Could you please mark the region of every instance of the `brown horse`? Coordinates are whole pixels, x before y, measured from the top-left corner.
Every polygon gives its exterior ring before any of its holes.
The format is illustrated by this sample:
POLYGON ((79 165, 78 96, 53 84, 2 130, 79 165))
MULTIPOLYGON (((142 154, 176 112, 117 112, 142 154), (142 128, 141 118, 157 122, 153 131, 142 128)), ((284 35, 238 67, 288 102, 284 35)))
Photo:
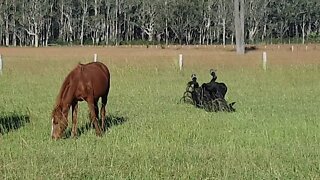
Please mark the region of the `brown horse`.
POLYGON ((90 111, 90 115, 91 121, 94 125, 96 132, 96 136, 101 136, 105 126, 104 119, 105 121, 105 107, 107 103, 107 97, 109 92, 110 84, 110 74, 108 69, 103 63, 97 62, 93 62, 95 63, 80 64, 69 73, 65 79, 63 83, 56 101, 56 105, 52 113, 52 128, 51 135, 53 139, 60 139, 68 125, 68 113, 71 106, 72 108, 72 135, 74 138, 77 134, 77 117, 78 101, 86 101, 88 105, 90 111), (100 129, 98 121, 98 116, 99 112, 98 107, 98 101, 100 97, 102 98, 101 115, 101 119, 102 124, 100 129))

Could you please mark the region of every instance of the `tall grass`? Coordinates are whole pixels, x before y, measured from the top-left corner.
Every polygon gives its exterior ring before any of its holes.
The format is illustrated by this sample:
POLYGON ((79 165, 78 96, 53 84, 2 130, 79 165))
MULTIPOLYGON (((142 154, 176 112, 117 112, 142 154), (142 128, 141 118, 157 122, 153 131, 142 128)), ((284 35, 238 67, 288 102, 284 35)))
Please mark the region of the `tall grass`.
MULTIPOLYGON (((76 139, 69 138, 53 142, 50 138, 50 116, 56 96, 64 77, 77 63, 78 59, 58 61, 49 58, 45 60, 31 58, 23 60, 9 57, 7 63, 8 68, 0 78, 0 102, 1 112, 13 112, 23 115, 28 112, 30 122, 13 131, 0 135, 0 179, 172 179, 316 179, 320 178, 320 164, 319 160, 320 136, 318 115, 320 102, 319 65, 270 66, 267 72, 250 66, 233 67, 220 65, 218 72, 218 80, 225 82, 228 86, 227 100, 236 102, 236 113, 209 113, 186 104, 180 104, 179 100, 192 73, 196 72, 201 83, 210 80, 208 71, 211 65, 203 66, 204 62, 185 67, 184 72, 179 72, 170 56, 166 62, 138 64, 130 62, 126 65, 110 58, 104 61, 110 67, 112 84, 107 109, 112 118, 126 119, 120 124, 111 126, 102 138, 97 137, 91 128, 76 139)), ((83 127, 88 121, 88 111, 86 103, 81 103, 79 111, 79 127, 83 127)))

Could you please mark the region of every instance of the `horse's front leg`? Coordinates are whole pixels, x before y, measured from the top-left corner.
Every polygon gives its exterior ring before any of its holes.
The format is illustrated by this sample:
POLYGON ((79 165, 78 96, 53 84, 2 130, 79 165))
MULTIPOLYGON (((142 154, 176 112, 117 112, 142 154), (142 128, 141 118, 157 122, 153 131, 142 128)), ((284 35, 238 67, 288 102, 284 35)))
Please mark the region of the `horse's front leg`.
POLYGON ((76 101, 72 103, 72 137, 76 137, 77 135, 77 118, 78 106, 78 102, 76 101))
POLYGON ((90 113, 91 121, 94 125, 96 131, 96 135, 98 136, 102 136, 102 134, 101 129, 99 125, 97 116, 99 116, 96 113, 96 111, 98 107, 96 107, 97 103, 94 103, 96 102, 92 99, 94 98, 90 99, 87 100, 87 101, 89 108, 90 113))

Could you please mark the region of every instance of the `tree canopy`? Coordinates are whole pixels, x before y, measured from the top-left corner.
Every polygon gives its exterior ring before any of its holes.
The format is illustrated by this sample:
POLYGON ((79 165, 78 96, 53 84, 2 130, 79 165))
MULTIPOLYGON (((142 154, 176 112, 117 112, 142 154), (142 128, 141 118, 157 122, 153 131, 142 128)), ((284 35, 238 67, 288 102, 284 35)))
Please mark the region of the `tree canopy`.
MULTIPOLYGON (((87 44, 98 45, 139 44, 145 43, 159 44, 233 44, 235 40, 234 11, 233 0, 1 0, 0 5, 0 46, 47 46, 51 44, 72 45, 83 45, 87 44)), ((245 0, 245 43, 286 43, 290 41, 298 43, 312 42, 320 40, 320 0, 245 0)))

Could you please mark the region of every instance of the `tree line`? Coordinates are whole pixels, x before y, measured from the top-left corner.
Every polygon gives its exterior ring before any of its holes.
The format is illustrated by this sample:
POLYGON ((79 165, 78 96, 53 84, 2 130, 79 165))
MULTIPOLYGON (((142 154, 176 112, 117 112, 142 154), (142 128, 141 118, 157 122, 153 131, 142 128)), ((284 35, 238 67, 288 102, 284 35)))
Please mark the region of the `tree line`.
MULTIPOLYGON (((132 44, 198 44, 202 45, 221 44, 231 44, 235 43, 234 0, 0 0, 0 46, 47 46, 51 44, 72 45, 109 45, 132 44)), ((246 43, 286 43, 290 41, 298 43, 312 42, 320 40, 320 0, 244 0, 244 38, 246 43)))

